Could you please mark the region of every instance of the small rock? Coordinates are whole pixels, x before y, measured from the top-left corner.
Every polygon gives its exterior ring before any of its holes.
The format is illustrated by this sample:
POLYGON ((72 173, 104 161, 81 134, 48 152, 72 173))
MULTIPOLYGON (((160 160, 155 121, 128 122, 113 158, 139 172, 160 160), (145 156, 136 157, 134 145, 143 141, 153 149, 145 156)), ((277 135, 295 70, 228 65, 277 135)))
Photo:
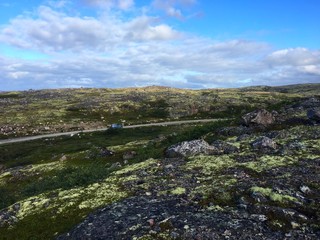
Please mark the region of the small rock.
POLYGON ((301 186, 300 189, 300 191, 306 194, 310 193, 311 191, 311 189, 309 187, 305 186, 301 186))
POLYGON ((62 161, 66 161, 67 159, 66 155, 64 155, 58 160, 62 161))
POLYGON ((166 169, 173 169, 175 167, 171 164, 169 164, 163 167, 166 169))
POLYGON ((155 220, 153 219, 148 219, 147 222, 149 223, 150 227, 153 227, 155 224, 155 220))
POLYGON ((102 157, 113 156, 114 154, 114 152, 109 150, 105 148, 101 148, 99 151, 99 156, 102 157))
POLYGON ((110 168, 113 169, 122 167, 122 165, 118 162, 114 163, 113 163, 110 168))
POLYGON ((20 210, 20 203, 15 203, 17 204, 14 204, 12 208, 13 208, 13 210, 17 212, 18 211, 20 210))
POLYGON ((128 151, 130 152, 126 152, 123 156, 123 160, 129 160, 134 158, 137 154, 135 151, 128 151))
POLYGON ((180 236, 179 233, 173 231, 173 232, 170 233, 170 237, 173 239, 179 239, 180 236))
POLYGON ((261 137, 251 143, 251 146, 255 149, 273 149, 273 150, 277 149, 277 145, 276 142, 275 142, 271 139, 267 137, 263 136, 264 137, 261 137))

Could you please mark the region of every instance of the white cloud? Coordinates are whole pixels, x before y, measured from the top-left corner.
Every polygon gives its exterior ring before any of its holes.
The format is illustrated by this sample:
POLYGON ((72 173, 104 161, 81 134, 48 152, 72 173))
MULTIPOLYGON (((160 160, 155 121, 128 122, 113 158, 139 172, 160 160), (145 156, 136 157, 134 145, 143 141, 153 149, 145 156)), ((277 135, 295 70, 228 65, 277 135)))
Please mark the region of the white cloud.
MULTIPOLYGON (((193 88, 220 87, 233 87, 251 85, 276 85, 311 82, 320 82, 320 51, 303 48, 279 49, 275 50, 269 45, 265 43, 235 39, 226 41, 218 41, 211 39, 179 32, 169 25, 164 23, 161 18, 143 15, 125 18, 120 14, 113 14, 108 10, 100 17, 87 17, 75 14, 71 15, 61 9, 51 8, 47 6, 40 6, 36 13, 21 15, 0 29, 0 41, 12 47, 21 48, 45 53, 49 58, 38 60, 26 60, 8 57, 0 54, 0 90, 11 89, 76 87, 111 87, 142 86, 154 84, 193 88)), ((177 4, 193 4, 195 1, 165 1, 177 4)), ((89 1, 93 4, 98 4, 102 1, 89 1)), ((111 1, 116 5, 121 1, 111 1)), ((128 7, 131 1, 127 1, 128 7)))
POLYGON ((176 31, 171 28, 170 26, 163 24, 153 26, 152 24, 156 19, 145 16, 143 16, 134 19, 126 24, 127 35, 126 38, 130 40, 139 40, 137 41, 146 40, 172 40, 178 38, 180 34, 176 31))
POLYGON ((267 57, 266 61, 270 64, 274 66, 287 65, 301 66, 313 64, 320 64, 320 51, 311 51, 305 48, 290 48, 288 49, 284 49, 276 51, 272 53, 267 57))
POLYGON ((40 6, 35 17, 25 16, 20 16, 14 19, 7 25, 0 30, 0 41, 20 48, 31 49, 35 49, 43 52, 47 52, 68 50, 79 51, 91 49, 103 51, 108 51, 113 48, 122 44, 126 44, 130 41, 168 40, 176 39, 180 34, 169 26, 162 23, 158 24, 156 18, 144 16, 138 17, 128 21, 124 21, 111 15, 105 16, 101 19, 90 17, 69 16, 62 12, 56 11, 46 6, 40 6))
POLYGON ((127 10, 134 6, 134 0, 82 0, 82 1, 84 4, 98 7, 107 9, 114 8, 118 8, 122 10, 127 10))
POLYGON ((165 12, 168 16, 177 18, 178 19, 184 19, 184 16, 182 12, 181 8, 184 8, 189 7, 193 5, 198 1, 195 0, 154 0, 152 4, 154 8, 159 9, 165 12))

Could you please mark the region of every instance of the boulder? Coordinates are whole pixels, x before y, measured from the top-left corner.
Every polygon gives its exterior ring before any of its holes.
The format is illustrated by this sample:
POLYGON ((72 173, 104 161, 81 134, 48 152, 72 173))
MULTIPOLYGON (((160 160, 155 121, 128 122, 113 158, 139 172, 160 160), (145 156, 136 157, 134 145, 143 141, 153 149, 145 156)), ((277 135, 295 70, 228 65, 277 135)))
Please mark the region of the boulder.
POLYGON ((220 151, 215 147, 214 146, 210 146, 206 141, 202 140, 194 140, 192 141, 185 141, 172 146, 168 147, 165 152, 166 157, 171 158, 175 158, 193 156, 200 154, 206 154, 208 155, 219 154, 220 151))
POLYGON ((212 145, 213 146, 218 149, 221 153, 225 154, 229 154, 234 153, 239 151, 240 150, 236 147, 230 144, 223 141, 217 140, 213 142, 212 145))
POLYGON ((244 125, 249 126, 256 125, 267 126, 274 123, 275 121, 275 113, 271 113, 264 109, 260 109, 252 112, 248 113, 243 116, 242 115, 242 120, 244 124, 244 125))
POLYGON ((251 145, 253 148, 254 149, 270 149, 274 150, 277 149, 277 145, 276 142, 275 142, 271 139, 267 137, 263 136, 259 138, 252 142, 251 145))
POLYGON ((320 122, 320 111, 318 110, 312 109, 307 111, 307 116, 309 120, 317 122, 320 122))

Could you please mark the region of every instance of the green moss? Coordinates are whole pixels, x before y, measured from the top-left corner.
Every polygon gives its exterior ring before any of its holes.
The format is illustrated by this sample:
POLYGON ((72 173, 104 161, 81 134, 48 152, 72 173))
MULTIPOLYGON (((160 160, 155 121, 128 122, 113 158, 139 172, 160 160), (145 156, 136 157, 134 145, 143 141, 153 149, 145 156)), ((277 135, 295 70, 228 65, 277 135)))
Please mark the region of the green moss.
POLYGON ((258 192, 267 197, 271 200, 275 202, 283 203, 290 202, 298 202, 298 199, 294 197, 288 195, 280 194, 275 192, 271 189, 270 188, 266 188, 254 186, 250 190, 253 192, 258 192))

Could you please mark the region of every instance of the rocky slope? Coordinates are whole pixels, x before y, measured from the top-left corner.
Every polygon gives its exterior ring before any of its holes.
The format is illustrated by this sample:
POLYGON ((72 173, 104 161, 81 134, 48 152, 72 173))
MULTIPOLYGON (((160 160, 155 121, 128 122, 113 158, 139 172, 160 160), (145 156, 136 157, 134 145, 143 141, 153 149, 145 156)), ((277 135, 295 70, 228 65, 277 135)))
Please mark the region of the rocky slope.
POLYGON ((61 240, 66 239, 320 239, 320 121, 309 114, 309 118, 294 119, 287 113, 293 110, 307 112, 312 108, 315 112, 320 106, 318 99, 309 99, 296 106, 290 106, 277 118, 263 109, 244 116, 245 120, 254 114, 253 121, 245 121, 247 126, 238 126, 221 129, 214 133, 219 140, 210 145, 203 140, 183 142, 170 147, 165 152, 166 158, 151 161, 146 167, 135 170, 123 172, 123 177, 136 176, 135 179, 125 182, 121 187, 130 193, 130 197, 107 206, 91 214, 80 224, 68 233, 57 237, 61 240), (291 120, 296 124, 290 125, 291 120))

